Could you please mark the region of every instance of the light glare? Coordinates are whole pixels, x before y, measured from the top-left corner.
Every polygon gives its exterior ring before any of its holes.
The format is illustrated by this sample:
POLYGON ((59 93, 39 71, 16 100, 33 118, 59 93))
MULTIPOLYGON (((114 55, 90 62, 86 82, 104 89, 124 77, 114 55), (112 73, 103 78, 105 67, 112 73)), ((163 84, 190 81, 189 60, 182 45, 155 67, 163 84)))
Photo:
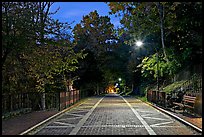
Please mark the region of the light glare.
POLYGON ((140 47, 141 45, 142 47, 143 43, 142 41, 138 41, 137 40, 136 45, 140 47))

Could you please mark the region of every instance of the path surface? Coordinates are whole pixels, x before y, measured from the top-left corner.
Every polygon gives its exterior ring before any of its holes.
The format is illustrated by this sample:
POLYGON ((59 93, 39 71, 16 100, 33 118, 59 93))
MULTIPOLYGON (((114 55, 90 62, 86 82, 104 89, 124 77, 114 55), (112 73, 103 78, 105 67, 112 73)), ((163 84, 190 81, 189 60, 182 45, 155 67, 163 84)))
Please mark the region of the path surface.
POLYGON ((49 111, 37 111, 26 114, 9 119, 5 120, 2 120, 2 135, 17 135, 26 130, 46 119, 55 114, 59 112, 56 110, 51 110, 49 111))
POLYGON ((116 94, 109 94, 103 97, 92 97, 83 103, 76 107, 70 110, 55 118, 48 123, 29 133, 29 134, 42 135, 187 135, 200 134, 176 120, 141 101, 131 97, 122 97, 116 94))

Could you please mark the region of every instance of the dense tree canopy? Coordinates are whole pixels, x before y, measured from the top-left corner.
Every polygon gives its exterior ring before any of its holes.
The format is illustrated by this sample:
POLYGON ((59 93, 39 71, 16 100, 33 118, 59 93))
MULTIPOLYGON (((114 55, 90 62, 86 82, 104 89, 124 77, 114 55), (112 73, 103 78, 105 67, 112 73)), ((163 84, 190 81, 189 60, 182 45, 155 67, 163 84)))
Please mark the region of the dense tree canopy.
POLYGON ((94 11, 89 13, 89 15, 84 16, 80 24, 76 25, 73 30, 74 36, 74 42, 76 45, 76 49, 85 49, 85 52, 89 54, 86 62, 86 58, 79 64, 87 64, 85 65, 81 65, 81 72, 82 77, 88 79, 80 80, 81 86, 83 85, 82 82, 83 81, 85 85, 91 82, 91 84, 96 90, 99 85, 104 88, 110 84, 114 84, 119 77, 124 77, 126 70, 126 63, 128 59, 127 52, 128 54, 128 48, 123 48, 123 47, 116 33, 113 25, 110 21, 110 18, 107 16, 99 16, 98 11, 94 11))
POLYGON ((88 89, 91 95, 102 88, 105 90, 106 86, 113 84, 117 81, 119 77, 123 79, 123 82, 129 86, 133 83, 137 86, 143 82, 154 82, 159 75, 160 82, 167 77, 172 77, 181 69, 186 66, 195 63, 200 63, 202 56, 202 21, 202 6, 200 2, 108 2, 112 14, 121 15, 121 28, 115 29, 108 16, 100 16, 96 10, 91 12, 87 15, 84 15, 80 23, 77 24, 72 31, 73 35, 68 33, 71 28, 69 23, 63 23, 58 20, 53 19, 51 15, 56 13, 58 9, 51 14, 50 9, 54 2, 2 2, 2 89, 2 93, 35 92, 45 92, 68 91, 67 80, 75 80, 75 87, 83 89, 88 89), (144 44, 141 48, 135 46, 136 40, 142 40, 144 44))
MULTIPOLYGON (((159 53, 159 60, 158 58, 159 66, 159 74, 160 78, 172 77, 182 68, 186 66, 200 61, 202 57, 201 53, 202 53, 201 39, 202 33, 200 28, 202 28, 201 17, 202 19, 202 12, 201 14, 202 4, 199 2, 110 2, 108 4, 111 10, 111 14, 116 14, 122 17, 121 22, 123 26, 120 31, 120 34, 126 34, 129 36, 125 39, 129 45, 135 45, 135 40, 142 40, 144 43, 144 48, 149 52, 145 52, 147 57, 143 58, 142 63, 138 66, 138 70, 140 70, 143 77, 149 78, 153 78, 157 77, 157 59, 155 51, 159 53)), ((137 51, 138 56, 139 58, 139 54, 137 51)))
MULTIPOLYGON (((77 67, 78 59, 86 57, 80 50, 76 53, 73 49, 74 46, 70 39, 71 35, 66 32, 70 27, 68 23, 62 23, 57 20, 55 20, 49 15, 54 14, 49 11, 51 6, 54 2, 2 2, 2 93, 11 94, 15 93, 38 92, 53 92, 66 90, 68 91, 67 79, 70 79, 69 72, 76 71, 77 67)), ((43 110, 46 104, 43 104, 43 110)))
POLYGON ((99 15, 96 10, 92 12, 90 12, 89 15, 83 16, 81 23, 76 25, 73 30, 74 36, 74 41, 78 48, 85 49, 87 49, 91 51, 96 55, 94 56, 99 56, 100 54, 101 53, 106 51, 111 50, 111 48, 109 42, 111 40, 115 40, 114 27, 112 23, 111 25, 110 18, 107 16, 99 16, 99 15))

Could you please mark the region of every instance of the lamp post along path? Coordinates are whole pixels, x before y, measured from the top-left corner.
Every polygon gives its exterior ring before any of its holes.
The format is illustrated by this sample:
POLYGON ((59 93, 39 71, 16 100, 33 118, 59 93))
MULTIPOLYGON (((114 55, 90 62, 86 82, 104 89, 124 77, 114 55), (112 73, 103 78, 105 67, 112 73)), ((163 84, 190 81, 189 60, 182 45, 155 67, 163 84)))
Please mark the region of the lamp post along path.
POLYGON ((158 100, 159 90, 159 68, 158 57, 158 53, 156 49, 157 54, 156 52, 157 58, 157 92, 156 96, 157 94, 157 98, 158 100))
MULTIPOLYGON (((157 72, 156 70, 157 76, 157 86, 156 97, 158 100, 159 88, 159 58, 158 60, 159 56, 158 58, 158 52, 156 48, 155 48, 157 59, 156 58, 157 68, 157 72)), ((143 42, 141 41, 136 41, 135 44, 139 47, 143 45, 143 42)))

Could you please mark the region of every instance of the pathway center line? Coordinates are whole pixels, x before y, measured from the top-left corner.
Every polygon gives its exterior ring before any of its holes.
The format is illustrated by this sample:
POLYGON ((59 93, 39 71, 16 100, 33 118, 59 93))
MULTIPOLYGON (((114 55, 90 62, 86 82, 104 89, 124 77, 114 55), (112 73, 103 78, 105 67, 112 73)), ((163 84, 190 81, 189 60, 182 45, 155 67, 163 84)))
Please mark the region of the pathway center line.
POLYGON ((77 133, 86 121, 90 115, 91 115, 94 110, 102 100, 104 97, 100 99, 91 109, 79 122, 75 127, 70 133, 69 135, 76 135, 77 133))
POLYGON ((131 105, 128 101, 127 103, 127 100, 121 96, 123 99, 131 109, 136 116, 144 126, 150 135, 156 135, 156 134, 153 130, 146 122, 139 114, 131 105))

